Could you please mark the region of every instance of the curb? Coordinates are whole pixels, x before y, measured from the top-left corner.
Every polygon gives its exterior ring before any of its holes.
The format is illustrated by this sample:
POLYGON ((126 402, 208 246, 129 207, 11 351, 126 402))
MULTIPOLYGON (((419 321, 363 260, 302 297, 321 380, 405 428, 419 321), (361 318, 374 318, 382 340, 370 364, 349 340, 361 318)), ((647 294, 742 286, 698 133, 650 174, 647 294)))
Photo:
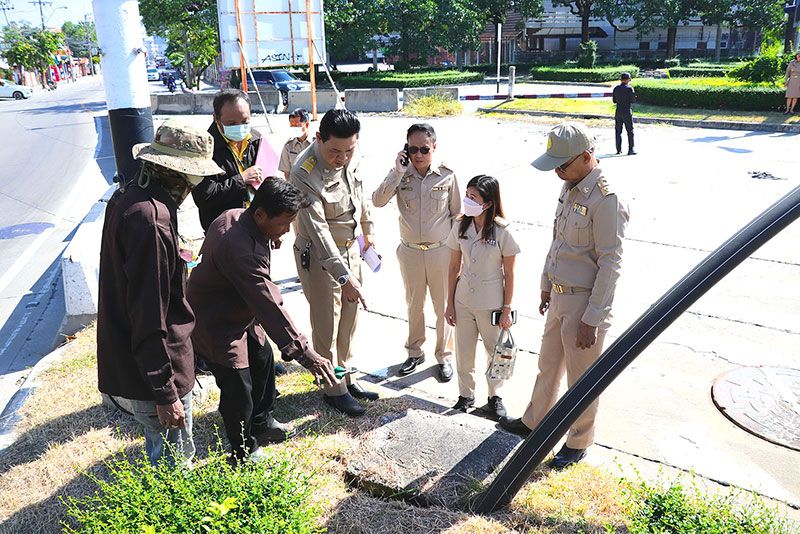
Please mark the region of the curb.
POLYGON ((0 452, 2 452, 17 440, 16 427, 20 420, 19 411, 26 401, 36 390, 39 385, 38 379, 42 372, 61 359, 73 342, 69 342, 59 347, 41 359, 33 366, 21 386, 10 399, 0 415, 0 452))
MULTIPOLYGON (((782 133, 800 133, 800 124, 767 124, 747 122, 719 121, 711 121, 684 119, 634 117, 634 123, 647 124, 667 124, 675 126, 693 128, 741 130, 750 131, 762 131, 782 133)), ((486 108, 478 108, 478 113, 501 113, 534 116, 549 116, 569 118, 614 120, 614 116, 591 114, 583 114, 543 111, 509 110, 486 108)))

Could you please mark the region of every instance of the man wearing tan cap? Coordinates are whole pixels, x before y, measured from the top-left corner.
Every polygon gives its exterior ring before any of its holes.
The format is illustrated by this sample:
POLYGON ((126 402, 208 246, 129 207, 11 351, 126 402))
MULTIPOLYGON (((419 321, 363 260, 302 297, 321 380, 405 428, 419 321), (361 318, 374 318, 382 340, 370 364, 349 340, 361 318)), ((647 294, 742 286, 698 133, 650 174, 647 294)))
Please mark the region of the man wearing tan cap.
MULTIPOLYGON (((503 428, 523 436, 529 434, 541 421, 557 400, 560 381, 566 369, 568 385, 572 386, 601 354, 606 333, 610 325, 612 303, 621 266, 622 242, 629 217, 627 206, 613 190, 604 177, 594 153, 594 140, 587 128, 580 123, 566 122, 554 127, 548 135, 546 152, 531 164, 538 169, 544 171, 554 170, 559 179, 565 182, 558 200, 552 241, 541 279, 540 315, 547 313, 539 359, 539 371, 528 407, 521 419, 502 418, 500 423, 503 428)), ((594 422, 598 405, 596 400, 583 413, 569 430, 566 443, 551 462, 553 468, 562 469, 581 460, 594 439, 594 422)))
POLYGON ((140 173, 113 194, 107 205, 101 243, 98 302, 97 337, 98 386, 118 407, 132 414, 144 428, 146 453, 154 465, 164 456, 171 463, 188 464, 193 456, 191 401, 194 382, 194 354, 190 336, 194 325, 194 315, 185 297, 186 269, 178 243, 177 209, 193 188, 206 176, 219 174, 222 170, 212 160, 213 138, 203 131, 170 119, 158 128, 153 142, 133 146, 133 156, 143 162, 140 173))

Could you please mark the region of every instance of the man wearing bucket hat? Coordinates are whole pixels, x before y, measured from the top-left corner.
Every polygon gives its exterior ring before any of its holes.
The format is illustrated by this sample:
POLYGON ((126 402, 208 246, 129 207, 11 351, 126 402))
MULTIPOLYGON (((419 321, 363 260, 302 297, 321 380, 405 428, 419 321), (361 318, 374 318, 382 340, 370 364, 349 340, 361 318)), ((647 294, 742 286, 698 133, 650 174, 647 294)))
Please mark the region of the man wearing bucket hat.
POLYGON ((189 463, 194 453, 192 434, 191 393, 194 383, 194 355, 190 336, 194 325, 194 316, 185 297, 186 269, 178 243, 177 208, 204 176, 219 174, 222 170, 212 161, 213 139, 206 132, 170 119, 158 128, 153 142, 133 146, 133 156, 143 162, 138 176, 118 189, 108 202, 102 235, 99 280, 97 334, 98 388, 119 407, 131 413, 144 428, 146 453, 153 464, 163 457, 173 463, 189 463))
MULTIPOLYGON (((565 122, 552 129, 548 136, 546 152, 531 164, 541 171, 553 171, 564 183, 557 205, 552 241, 541 278, 540 315, 547 313, 539 359, 539 371, 528 407, 521 419, 502 418, 500 423, 503 428, 521 435, 527 435, 538 425, 557 400, 560 381, 566 369, 568 385, 572 386, 601 354, 606 333, 610 325, 612 303, 621 266, 622 242, 629 217, 628 209, 606 180, 594 154, 594 139, 582 123, 565 122)), ((551 462, 553 468, 562 469, 581 460, 594 437, 594 422, 598 405, 597 400, 587 408, 570 429, 564 446, 551 462)))

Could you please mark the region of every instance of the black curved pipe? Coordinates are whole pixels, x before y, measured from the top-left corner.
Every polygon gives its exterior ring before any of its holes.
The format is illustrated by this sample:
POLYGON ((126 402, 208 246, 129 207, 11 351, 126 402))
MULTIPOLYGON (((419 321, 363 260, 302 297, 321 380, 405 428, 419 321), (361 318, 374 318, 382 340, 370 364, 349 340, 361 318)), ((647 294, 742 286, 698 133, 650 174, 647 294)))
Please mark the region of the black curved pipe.
POLYGON ((706 292, 761 246, 790 224, 800 217, 800 187, 797 187, 740 230, 707 257, 668 291, 621 335, 559 400, 517 450, 475 504, 475 512, 489 513, 509 503, 534 471, 584 410, 597 398, 647 346, 706 292))

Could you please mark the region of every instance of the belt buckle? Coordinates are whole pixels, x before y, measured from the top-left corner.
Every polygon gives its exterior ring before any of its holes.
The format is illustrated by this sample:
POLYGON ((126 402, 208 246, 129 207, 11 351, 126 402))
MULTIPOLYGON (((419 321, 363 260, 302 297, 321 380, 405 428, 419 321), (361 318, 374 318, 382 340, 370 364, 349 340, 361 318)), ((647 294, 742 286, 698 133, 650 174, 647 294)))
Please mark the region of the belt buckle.
POLYGON ((559 294, 563 294, 565 293, 565 289, 564 286, 561 285, 556 283, 552 283, 552 286, 555 291, 559 294))
POLYGON ((429 250, 430 246, 430 245, 426 243, 422 243, 418 245, 420 250, 425 251, 429 250))
POLYGON ((345 248, 349 249, 355 242, 357 240, 353 239, 348 239, 345 243, 345 248))

